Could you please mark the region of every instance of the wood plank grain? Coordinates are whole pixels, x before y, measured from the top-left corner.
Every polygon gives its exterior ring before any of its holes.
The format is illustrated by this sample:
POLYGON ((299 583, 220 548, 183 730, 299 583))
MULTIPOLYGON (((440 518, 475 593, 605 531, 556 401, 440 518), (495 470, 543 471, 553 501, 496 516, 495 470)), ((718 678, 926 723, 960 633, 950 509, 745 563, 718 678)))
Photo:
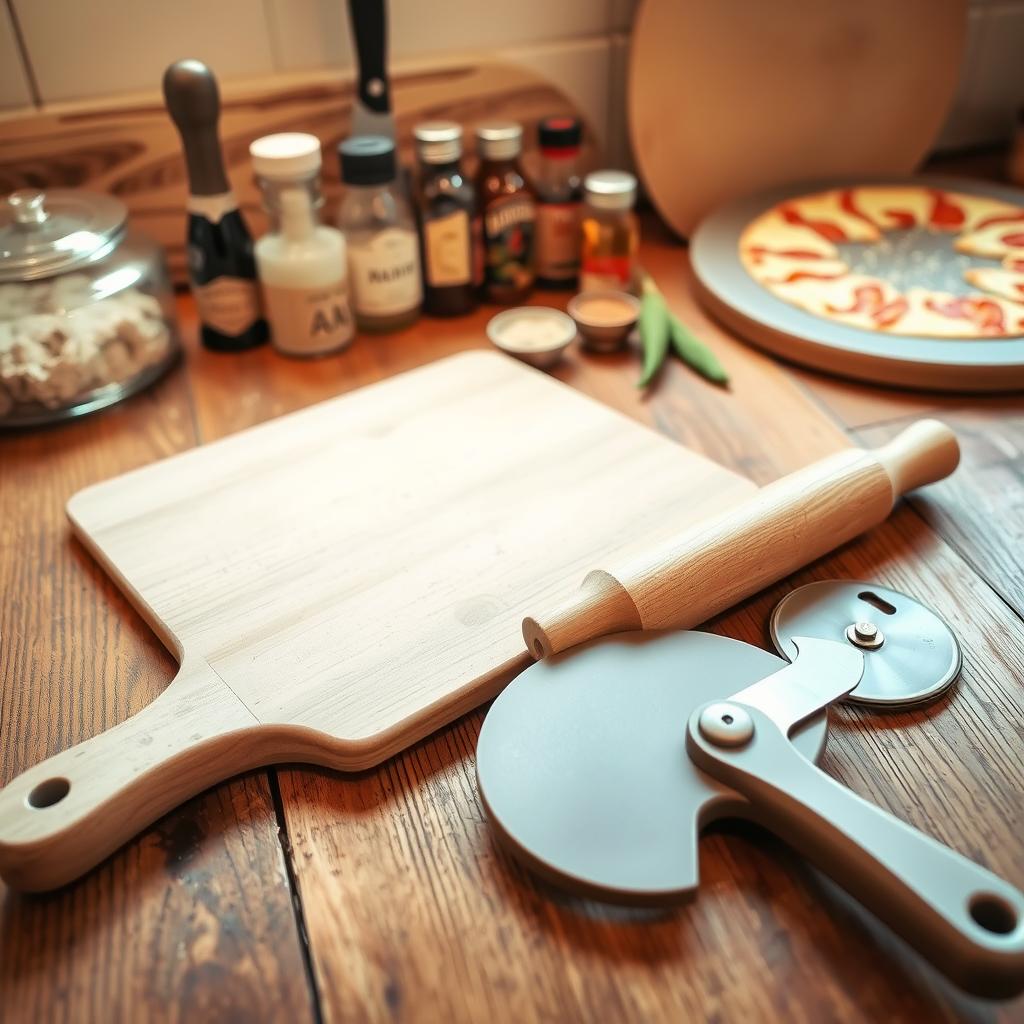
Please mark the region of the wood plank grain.
MULTIPOLYGON (((963 454, 961 470, 940 484, 912 498, 912 502, 919 515, 955 548, 970 558, 973 567, 1008 604, 1024 618, 1024 414, 1021 399, 992 400, 940 413, 958 434, 963 454)), ((899 430, 903 423, 896 422, 860 429, 856 434, 868 443, 879 443, 899 430)))
POLYGON ((917 416, 941 416, 950 410, 968 405, 1002 400, 980 396, 968 398, 925 392, 912 392, 869 385, 830 376, 807 369, 791 367, 790 371, 806 392, 827 413, 848 429, 855 429, 877 423, 917 416))
MULTIPOLYGON (((195 800, 171 814, 76 885, 41 898, 0 889, 0 1017, 9 1022, 234 1019, 309 1019, 313 1012, 267 775, 250 775, 195 800)), ((194 445, 196 437, 186 380, 180 370, 151 390, 98 417, 34 433, 0 436, 0 588, 6 596, 0 604, 0 771, 4 783, 29 765, 127 717, 158 695, 175 671, 170 657, 106 575, 72 539, 63 513, 66 497, 82 486, 194 445)))
MULTIPOLYGON (((584 1020, 593 1019, 992 1020, 991 1006, 963 997, 819 874, 790 854, 779 840, 746 826, 723 826, 702 843, 704 886, 696 905, 655 915, 579 903, 537 883, 494 846, 476 792, 472 758, 482 714, 475 712, 374 771, 353 776, 301 769, 278 773, 295 869, 325 1019, 584 1020)), ((793 582, 836 575, 866 576, 920 593, 948 611, 969 648, 965 693, 926 713, 867 725, 855 713, 839 712, 827 766, 854 788, 1021 884, 1019 771, 1012 762, 1019 688, 1002 677, 1019 671, 1020 650, 1001 654, 992 639, 1020 627, 1005 607, 912 510, 904 507, 894 521, 712 624, 717 630, 763 645, 770 606, 793 582), (951 582, 968 578, 978 610, 957 612, 951 582), (981 832, 976 825, 977 807, 985 808, 981 832)), ((846 435, 816 409, 787 371, 722 333, 692 305, 683 250, 658 236, 644 246, 644 259, 672 304, 729 367, 732 393, 717 390, 674 363, 652 395, 644 397, 632 385, 639 363, 631 352, 602 358, 572 352, 555 376, 762 483, 847 445, 846 435)), ((250 355, 252 376, 219 363, 197 380, 197 406, 204 431, 213 436, 463 346, 480 346, 488 310, 453 325, 424 323, 399 336, 357 342, 349 353, 316 366, 288 364, 269 353, 250 355)), ((1001 1017, 1024 1020, 1019 1003, 1001 1017)))
MULTIPOLYGON (((287 833, 324 1019, 499 1020, 1024 1020, 1024 1001, 998 1007, 962 997, 819 874, 766 834, 745 826, 722 827, 702 842, 702 892, 696 904, 659 915, 577 903, 537 884, 494 846, 477 798, 472 758, 482 714, 477 711, 374 771, 353 775, 295 769, 278 774, 287 833)), ((281 874, 276 851, 262 845, 266 797, 250 792, 257 775, 202 797, 213 804, 198 852, 198 878, 167 883, 156 868, 125 887, 132 863, 164 856, 155 830, 78 885, 43 901, 4 896, 2 991, 16 994, 19 1019, 177 1018, 177 1000, 193 990, 192 1016, 299 1019, 310 1014, 289 920, 277 917, 278 886, 255 878, 244 854, 256 843, 281 874), (277 968, 265 959, 260 937, 280 926, 280 956, 277 968), (169 938, 187 935, 184 974, 166 968, 179 954, 169 938), (212 914, 221 922, 218 943, 196 926, 212 914), (240 839, 242 851, 233 859, 221 850, 240 839), (106 956, 105 935, 125 962, 106 956), (146 954, 123 956, 133 942, 146 954)), ((948 616, 965 645, 968 665, 960 689, 929 711, 870 720, 844 710, 837 714, 826 766, 847 784, 1021 885, 1021 623, 913 509, 904 507, 890 523, 795 577, 866 576, 919 595, 948 616)), ((40 566, 56 574, 47 600, 21 597, 0 611, 0 658, 12 658, 8 637, 19 638, 18 675, 0 661, 3 724, 18 696, 14 683, 33 676, 72 722, 67 739, 88 735, 148 700, 173 670, 142 624, 85 557, 69 563, 60 548, 64 528, 51 511, 34 527, 25 522, 84 483, 192 442, 189 403, 159 390, 132 401, 153 404, 140 419, 120 419, 131 405, 65 431, 26 436, 17 477, 10 474, 6 441, 0 451, 1 536, 27 548, 1 576, 15 595, 36 584, 40 566), (149 686, 128 696, 108 682, 94 707, 66 684, 78 657, 105 681, 120 665, 120 686, 149 686), (118 623, 131 634, 108 656, 98 640, 118 623), (62 608, 52 636, 32 620, 50 608, 62 608), (48 499, 65 464, 81 468, 48 499), (73 648, 64 641, 68 625, 88 639, 73 648)), ((724 394, 673 363, 657 391, 645 399, 632 386, 638 364, 629 353, 602 359, 576 354, 556 372, 560 378, 763 483, 849 443, 841 430, 812 406, 788 372, 721 333, 689 304, 683 251, 656 238, 643 255, 671 302, 730 366, 734 391, 724 394)), ((391 338, 359 341, 346 355, 316 363, 291 363, 266 350, 230 359, 188 349, 196 415, 203 437, 214 437, 462 348, 483 346, 484 311, 463 322, 424 324, 391 338)), ((712 624, 714 629, 763 645, 768 611, 786 583, 746 603, 712 624)), ((0 736, 5 754, 15 735, 40 727, 42 698, 0 736)), ((41 751, 60 748, 63 735, 32 739, 41 751)), ((6 779, 32 755, 27 748, 3 768, 6 779)))
MULTIPOLYGON (((476 792, 472 756, 482 716, 477 712, 371 774, 354 778, 307 772, 282 772, 281 784, 326 1020, 429 1016, 449 1020, 732 1019, 757 1020, 992 1020, 993 1006, 957 992, 865 912, 772 837, 742 825, 718 829, 701 844, 703 886, 696 904, 661 913, 623 911, 577 901, 532 879, 493 844, 476 792)), ((889 524, 812 569, 713 623, 718 632, 760 643, 772 604, 789 587, 813 578, 848 576, 873 578, 923 595, 948 616, 965 642, 968 667, 956 695, 929 710, 880 718, 844 709, 837 712, 826 767, 856 791, 999 872, 1017 885, 1024 884, 1024 853, 1018 839, 1024 820, 1019 724, 1024 691, 1022 650, 1003 651, 1000 638, 1020 626, 1004 606, 908 507, 889 524), (972 582, 970 612, 961 609, 955 587, 964 577, 972 582)), ((1021 1019, 1020 1000, 1002 1018, 1021 1019)))

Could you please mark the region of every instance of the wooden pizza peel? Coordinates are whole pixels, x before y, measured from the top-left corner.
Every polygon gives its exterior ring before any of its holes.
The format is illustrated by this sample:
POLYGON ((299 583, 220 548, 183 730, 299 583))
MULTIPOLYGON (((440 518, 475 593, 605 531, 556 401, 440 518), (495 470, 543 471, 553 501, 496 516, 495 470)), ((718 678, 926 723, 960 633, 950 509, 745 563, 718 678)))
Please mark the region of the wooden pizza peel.
POLYGON ((904 175, 914 170, 933 144, 953 98, 965 45, 967 8, 966 0, 862 0, 853 4, 842 0, 774 0, 770 4, 745 0, 643 0, 632 34, 628 86, 628 121, 633 153, 646 190, 665 222, 687 237, 701 217, 730 200, 793 181, 840 176, 904 175))

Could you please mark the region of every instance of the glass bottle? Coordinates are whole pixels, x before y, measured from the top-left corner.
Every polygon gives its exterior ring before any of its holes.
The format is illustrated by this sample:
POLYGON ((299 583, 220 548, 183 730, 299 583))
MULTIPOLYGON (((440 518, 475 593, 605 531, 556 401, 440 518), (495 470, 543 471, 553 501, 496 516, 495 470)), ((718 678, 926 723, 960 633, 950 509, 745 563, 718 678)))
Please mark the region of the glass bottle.
POLYGON ((256 139, 250 147, 254 170, 273 226, 255 245, 255 255, 274 346, 283 354, 299 356, 323 355, 346 347, 354 336, 354 325, 348 301, 345 239, 338 229, 319 223, 317 211, 322 204, 318 179, 321 165, 320 142, 315 136, 302 133, 283 133, 256 139))
POLYGON ((202 344, 208 349, 226 352, 241 351, 266 342, 269 331, 261 309, 252 240, 226 175, 218 131, 220 104, 217 82, 210 68, 196 60, 181 60, 167 68, 163 81, 165 102, 183 143, 189 187, 187 236, 186 241, 190 284, 199 314, 202 344))
POLYGON ((478 211, 475 190, 461 169, 462 129, 458 124, 448 121, 425 122, 414 128, 419 167, 416 203, 419 226, 424 289, 423 309, 434 316, 454 316, 471 312, 477 307, 481 270, 478 211))
POLYGON ((577 282, 580 258, 580 230, 579 223, 582 189, 577 167, 581 140, 581 123, 573 117, 551 117, 539 122, 538 133, 541 161, 535 180, 538 202, 536 220, 536 270, 538 287, 557 289, 572 288, 577 282))
POLYGON ((356 136, 343 141, 338 148, 342 179, 347 188, 338 213, 337 225, 346 238, 352 307, 360 330, 378 332, 395 331, 418 320, 422 299, 422 288, 417 234, 411 207, 396 180, 397 172, 394 141, 382 136, 356 136))
POLYGON ((528 184, 519 163, 522 141, 522 126, 511 122, 495 122, 479 126, 476 133, 480 164, 477 182, 483 225, 485 291, 488 299, 495 303, 512 305, 523 301, 532 289, 534 282, 534 234, 537 204, 532 188, 528 184))
POLYGON ((605 170, 588 174, 584 181, 584 208, 582 213, 580 287, 581 291, 613 289, 630 291, 634 286, 639 236, 637 220, 633 211, 638 183, 633 175, 623 171, 605 170))

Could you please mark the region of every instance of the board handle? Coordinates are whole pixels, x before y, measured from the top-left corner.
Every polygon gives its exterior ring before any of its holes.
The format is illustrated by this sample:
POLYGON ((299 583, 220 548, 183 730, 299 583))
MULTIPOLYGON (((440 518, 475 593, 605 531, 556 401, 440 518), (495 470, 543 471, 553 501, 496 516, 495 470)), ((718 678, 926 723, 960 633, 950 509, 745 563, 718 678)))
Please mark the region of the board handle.
POLYGON ((537 659, 561 652, 584 641, 626 629, 686 629, 694 627, 882 522, 903 493, 951 474, 959 462, 959 448, 955 435, 944 423, 922 419, 878 450, 847 449, 769 484, 730 511, 695 526, 612 569, 595 569, 586 577, 580 590, 558 606, 523 621, 523 634, 528 652, 537 659))
POLYGON ((732 749, 711 743, 701 732, 701 709, 694 712, 687 729, 687 750, 692 761, 715 778, 748 798, 752 817, 806 856, 966 991, 991 998, 1010 998, 1024 991, 1024 895, 1006 881, 856 795, 805 759, 764 711, 735 700, 735 706, 748 713, 753 725, 747 745, 732 749))
POLYGON ((29 768, 0 791, 0 874, 12 887, 32 891, 49 890, 69 882, 92 867, 170 809, 227 776, 265 763, 256 720, 206 663, 183 664, 176 678, 156 700, 122 723, 29 768))

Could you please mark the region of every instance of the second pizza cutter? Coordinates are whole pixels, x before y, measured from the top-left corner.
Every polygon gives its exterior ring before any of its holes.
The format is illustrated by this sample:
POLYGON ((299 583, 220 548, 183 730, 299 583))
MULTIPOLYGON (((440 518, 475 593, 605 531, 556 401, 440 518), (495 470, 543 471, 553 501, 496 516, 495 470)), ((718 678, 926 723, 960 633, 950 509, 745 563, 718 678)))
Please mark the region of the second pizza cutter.
POLYGON ((960 647, 953 632, 938 613, 908 595, 874 583, 843 580, 814 581, 791 592, 776 606, 770 621, 770 637, 779 654, 791 661, 796 655, 795 637, 802 636, 835 641, 854 647, 864 653, 864 672, 860 683, 843 701, 884 709, 895 709, 922 704, 942 696, 958 677, 962 662, 960 647))
POLYGON ((754 647, 708 633, 616 634, 532 664, 499 695, 485 719, 478 742, 477 770, 481 796, 498 836, 516 856, 545 877, 585 895, 622 902, 660 903, 693 896, 699 880, 697 841, 700 830, 717 817, 746 817, 775 832, 815 863, 964 989, 993 998, 1024 992, 1024 894, 990 872, 855 795, 813 765, 824 743, 824 711, 858 686, 865 656, 854 644, 796 637, 797 655, 789 666, 754 647))

